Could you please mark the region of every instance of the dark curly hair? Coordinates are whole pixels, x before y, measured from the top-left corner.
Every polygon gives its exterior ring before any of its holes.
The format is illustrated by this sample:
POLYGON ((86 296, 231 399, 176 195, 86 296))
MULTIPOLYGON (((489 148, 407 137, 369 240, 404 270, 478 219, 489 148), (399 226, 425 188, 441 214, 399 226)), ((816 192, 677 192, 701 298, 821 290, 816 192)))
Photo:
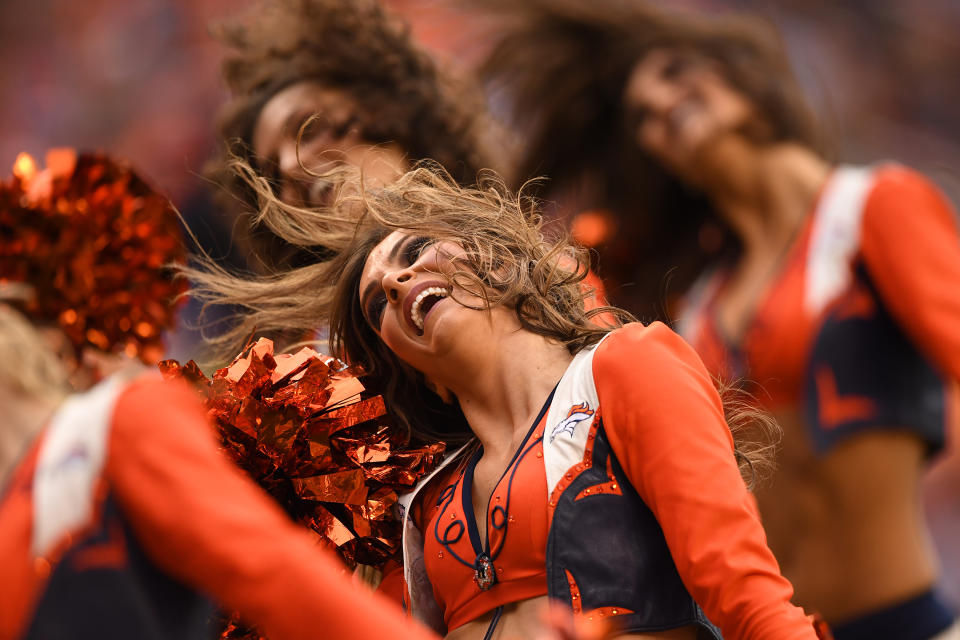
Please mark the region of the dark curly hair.
POLYGON ((682 292, 708 263, 735 256, 739 248, 733 235, 702 194, 681 183, 638 146, 624 101, 625 89, 634 66, 650 51, 661 48, 677 49, 713 61, 729 84, 755 103, 763 124, 747 133, 762 143, 792 141, 823 152, 821 135, 801 91, 777 31, 762 19, 741 13, 701 14, 640 0, 475 0, 476 6, 497 12, 504 21, 498 40, 482 66, 481 73, 502 98, 524 140, 514 186, 535 175, 551 177, 540 197, 572 198, 580 208, 603 208, 615 212, 620 231, 601 254, 602 275, 631 287, 607 290, 618 303, 644 318, 667 317, 661 306, 667 273, 682 292))
MULTIPOLYGON (((482 146, 480 121, 485 117, 479 92, 442 74, 432 59, 414 45, 405 24, 387 13, 375 0, 262 0, 243 17, 215 28, 220 38, 232 49, 223 62, 222 72, 232 96, 221 110, 218 126, 224 143, 222 154, 208 166, 207 175, 221 187, 220 201, 226 208, 243 215, 260 209, 255 193, 229 167, 237 157, 256 167, 251 147, 253 129, 264 105, 278 92, 301 81, 313 81, 325 87, 345 91, 359 108, 361 137, 374 144, 389 143, 397 144, 412 162, 431 157, 463 184, 474 182, 479 170, 491 165, 482 146)), ((310 263, 314 257, 283 244, 272 232, 242 224, 238 228, 240 243, 273 266, 282 262, 310 263)))

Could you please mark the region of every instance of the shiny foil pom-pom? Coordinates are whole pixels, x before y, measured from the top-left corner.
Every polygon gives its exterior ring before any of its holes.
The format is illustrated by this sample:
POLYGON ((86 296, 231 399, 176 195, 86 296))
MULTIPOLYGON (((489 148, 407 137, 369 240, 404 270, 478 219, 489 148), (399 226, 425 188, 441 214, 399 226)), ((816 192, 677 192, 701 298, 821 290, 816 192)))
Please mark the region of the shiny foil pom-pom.
POLYGON ((408 490, 441 461, 446 446, 442 443, 411 443, 408 434, 391 420, 381 397, 369 394, 355 372, 307 347, 294 354, 274 354, 272 341, 263 338, 251 345, 229 365, 207 378, 192 360, 184 365, 168 360, 159 364, 164 377, 185 379, 203 395, 209 414, 217 427, 224 450, 295 518, 336 549, 350 569, 358 563, 379 566, 398 550, 400 533, 393 516, 398 494, 408 490))
POLYGON ((48 151, 43 171, 28 154, 19 154, 10 179, 0 182, 0 284, 19 283, 30 290, 17 304, 29 317, 58 325, 79 352, 88 347, 114 353, 123 353, 153 364, 163 356, 162 332, 175 324, 174 300, 187 289, 184 281, 174 281, 167 265, 185 260, 177 215, 169 201, 156 192, 126 165, 103 154, 78 153, 70 149, 48 151))
MULTIPOLYGON (((341 363, 306 347, 293 354, 274 354, 271 340, 262 339, 251 345, 229 365, 207 378, 193 361, 182 365, 170 359, 159 364, 163 377, 186 380, 202 395, 225 452, 280 504, 292 518, 317 535, 319 545, 335 550, 350 570, 361 564, 380 567, 400 550, 401 527, 395 515, 399 493, 405 492, 440 463, 445 450, 444 443, 411 443, 408 434, 391 420, 381 397, 369 394, 356 374, 341 363)), ((232 618, 220 637, 233 640, 257 640, 258 633, 232 618)))

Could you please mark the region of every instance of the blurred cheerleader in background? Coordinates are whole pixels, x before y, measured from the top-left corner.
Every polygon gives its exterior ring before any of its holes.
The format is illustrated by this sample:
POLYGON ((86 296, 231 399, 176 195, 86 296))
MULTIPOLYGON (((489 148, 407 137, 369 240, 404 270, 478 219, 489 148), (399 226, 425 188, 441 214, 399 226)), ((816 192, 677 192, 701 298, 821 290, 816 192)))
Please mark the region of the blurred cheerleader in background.
POLYGON ((13 180, 0 186, 0 392, 4 408, 1 425, 5 481, 0 494, 0 638, 210 638, 211 598, 264 629, 273 638, 315 638, 319 634, 347 638, 395 637, 432 638, 430 632, 405 620, 398 609, 346 578, 338 561, 317 549, 315 539, 288 519, 283 511, 222 455, 195 392, 131 365, 133 357, 153 363, 161 354, 160 332, 174 324, 173 297, 184 289, 167 267, 183 255, 176 214, 166 199, 156 194, 126 166, 101 155, 59 151, 48 156, 48 169, 39 173, 28 156, 19 158, 13 180), (23 455, 13 452, 33 440, 23 455))
POLYGON ((796 602, 825 615, 839 638, 917 640, 960 636, 953 614, 934 593, 939 568, 919 501, 920 480, 930 458, 943 448, 960 372, 960 245, 955 214, 940 192, 922 175, 893 163, 854 167, 829 163, 777 34, 762 21, 734 14, 711 17, 663 10, 645 3, 541 1, 509 4, 493 1, 511 20, 485 70, 514 107, 517 124, 530 136, 521 167, 553 177, 553 191, 575 190, 591 204, 614 209, 622 232, 601 260, 622 283, 638 272, 646 290, 613 290, 648 312, 669 269, 688 294, 679 330, 694 344, 712 373, 726 380, 748 379, 760 385, 755 397, 785 428, 775 481, 756 493, 770 545, 796 590, 796 602))
MULTIPOLYGON (((185 253, 180 237, 179 224, 170 204, 123 164, 99 154, 78 154, 71 149, 55 149, 46 154, 47 169, 41 171, 29 154, 19 154, 11 179, 0 183, 0 291, 6 304, 27 315, 60 363, 56 367, 40 366, 44 359, 35 348, 26 359, 40 358, 23 379, 24 390, 34 397, 45 395, 32 377, 46 371, 39 380, 54 381, 48 388, 56 400, 63 390, 84 391, 117 370, 137 361, 154 366, 163 355, 162 332, 175 326, 175 298, 187 289, 184 283, 175 282, 165 265, 182 260, 185 253)), ((1 455, 8 463, 23 451, 12 439, 1 455)), ((4 430, 4 437, 12 438, 13 428, 4 430)), ((31 439, 29 432, 39 424, 24 432, 27 442, 31 439)), ((17 360, 6 360, 11 367, 17 360)))
POLYGON ((240 214, 239 234, 250 253, 251 267, 262 272, 286 264, 303 265, 323 257, 324 250, 297 236, 287 244, 254 217, 260 209, 258 198, 233 166, 240 158, 269 180, 275 196, 292 205, 322 205, 330 203, 334 184, 316 175, 341 164, 361 167, 369 184, 393 181, 418 160, 429 158, 438 162, 461 183, 473 183, 479 170, 499 163, 484 139, 489 124, 479 91, 449 77, 411 40, 407 27, 374 0, 271 0, 254 4, 243 18, 221 26, 220 36, 231 49, 223 64, 223 73, 232 97, 221 109, 219 129, 225 145, 221 157, 211 164, 208 175, 223 188, 222 206, 240 214))

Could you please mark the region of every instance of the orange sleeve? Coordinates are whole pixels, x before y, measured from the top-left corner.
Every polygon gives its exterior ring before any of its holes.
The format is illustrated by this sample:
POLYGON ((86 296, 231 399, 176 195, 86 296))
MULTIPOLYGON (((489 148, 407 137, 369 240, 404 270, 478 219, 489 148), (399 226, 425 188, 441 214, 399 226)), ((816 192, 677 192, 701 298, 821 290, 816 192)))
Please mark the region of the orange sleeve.
POLYGON ((14 640, 24 637, 49 573, 38 570, 34 555, 31 551, 31 537, 33 522, 33 483, 42 437, 36 440, 24 458, 15 466, 7 480, 6 486, 0 483, 0 565, 3 577, 0 581, 0 640, 14 640))
POLYGON ((868 271, 882 299, 894 318, 919 348, 948 376, 960 380, 960 249, 960 236, 954 211, 939 190, 920 174, 902 167, 880 169, 875 185, 867 199, 862 222, 861 253, 868 271))
POLYGON ((662 323, 652 323, 648 328, 635 323, 615 332, 602 343, 594 357, 594 373, 604 427, 612 447, 636 490, 656 517, 662 529, 678 572, 689 592, 726 637, 747 640, 791 640, 818 637, 802 610, 791 604, 792 586, 782 575, 769 548, 751 495, 747 490, 735 462, 732 437, 723 416, 722 402, 707 372, 692 348, 662 323))
POLYGON ((166 572, 210 595, 224 607, 235 610, 275 640, 311 639, 319 636, 356 639, 401 637, 423 640, 437 637, 409 619, 385 598, 352 581, 336 558, 318 548, 309 533, 292 523, 275 503, 219 452, 212 432, 192 392, 184 386, 148 378, 134 383, 117 399, 106 474, 137 537, 155 563, 166 572))

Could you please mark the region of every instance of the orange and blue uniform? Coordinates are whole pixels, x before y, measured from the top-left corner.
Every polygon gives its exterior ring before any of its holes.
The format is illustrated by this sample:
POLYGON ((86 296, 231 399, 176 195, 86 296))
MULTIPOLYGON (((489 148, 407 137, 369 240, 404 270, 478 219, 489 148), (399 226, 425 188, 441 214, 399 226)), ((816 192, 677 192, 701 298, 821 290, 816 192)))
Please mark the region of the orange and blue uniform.
MULTIPOLYGON (((727 339, 716 320, 715 306, 728 274, 722 267, 704 277, 691 295, 689 307, 680 320, 680 332, 693 344, 712 373, 727 380, 744 378, 764 388, 754 396, 770 411, 799 414, 814 457, 825 456, 833 447, 855 435, 878 428, 912 432, 932 455, 944 447, 950 429, 956 428, 957 388, 960 370, 960 240, 955 213, 937 189, 920 174, 895 164, 868 167, 840 166, 833 171, 740 340, 727 339)), ((931 591, 836 627, 836 638, 928 638, 951 626, 953 614, 931 591)))
POLYGON ((632 324, 608 334, 602 342, 577 354, 552 393, 492 495, 487 512, 487 540, 480 540, 472 506, 472 471, 482 452, 466 447, 404 499, 404 601, 412 615, 443 633, 509 603, 545 595, 567 602, 578 613, 613 617, 624 632, 656 631, 694 625, 707 637, 754 639, 817 638, 816 631, 800 609, 790 604, 792 586, 781 576, 768 546, 753 502, 735 464, 733 442, 716 388, 694 351, 666 326, 632 324))
POLYGON ((727 380, 744 377, 764 387, 758 397, 769 410, 801 408, 814 449, 822 453, 855 432, 880 426, 914 430, 934 453, 944 445, 946 429, 954 412, 953 382, 960 379, 960 240, 953 211, 935 187, 917 173, 895 165, 875 167, 838 167, 831 175, 814 208, 739 342, 727 339, 716 323, 713 307, 727 275, 721 268, 704 278, 696 289, 678 328, 696 349, 712 373, 727 380))
POLYGON ((397 606, 353 583, 335 557, 319 550, 308 532, 295 525, 270 498, 219 452, 214 435, 193 392, 183 385, 148 376, 130 382, 113 378, 65 402, 13 473, 0 499, 0 639, 39 638, 122 638, 181 639, 210 637, 211 599, 277 639, 405 637, 427 640, 436 636, 405 618, 397 606))

